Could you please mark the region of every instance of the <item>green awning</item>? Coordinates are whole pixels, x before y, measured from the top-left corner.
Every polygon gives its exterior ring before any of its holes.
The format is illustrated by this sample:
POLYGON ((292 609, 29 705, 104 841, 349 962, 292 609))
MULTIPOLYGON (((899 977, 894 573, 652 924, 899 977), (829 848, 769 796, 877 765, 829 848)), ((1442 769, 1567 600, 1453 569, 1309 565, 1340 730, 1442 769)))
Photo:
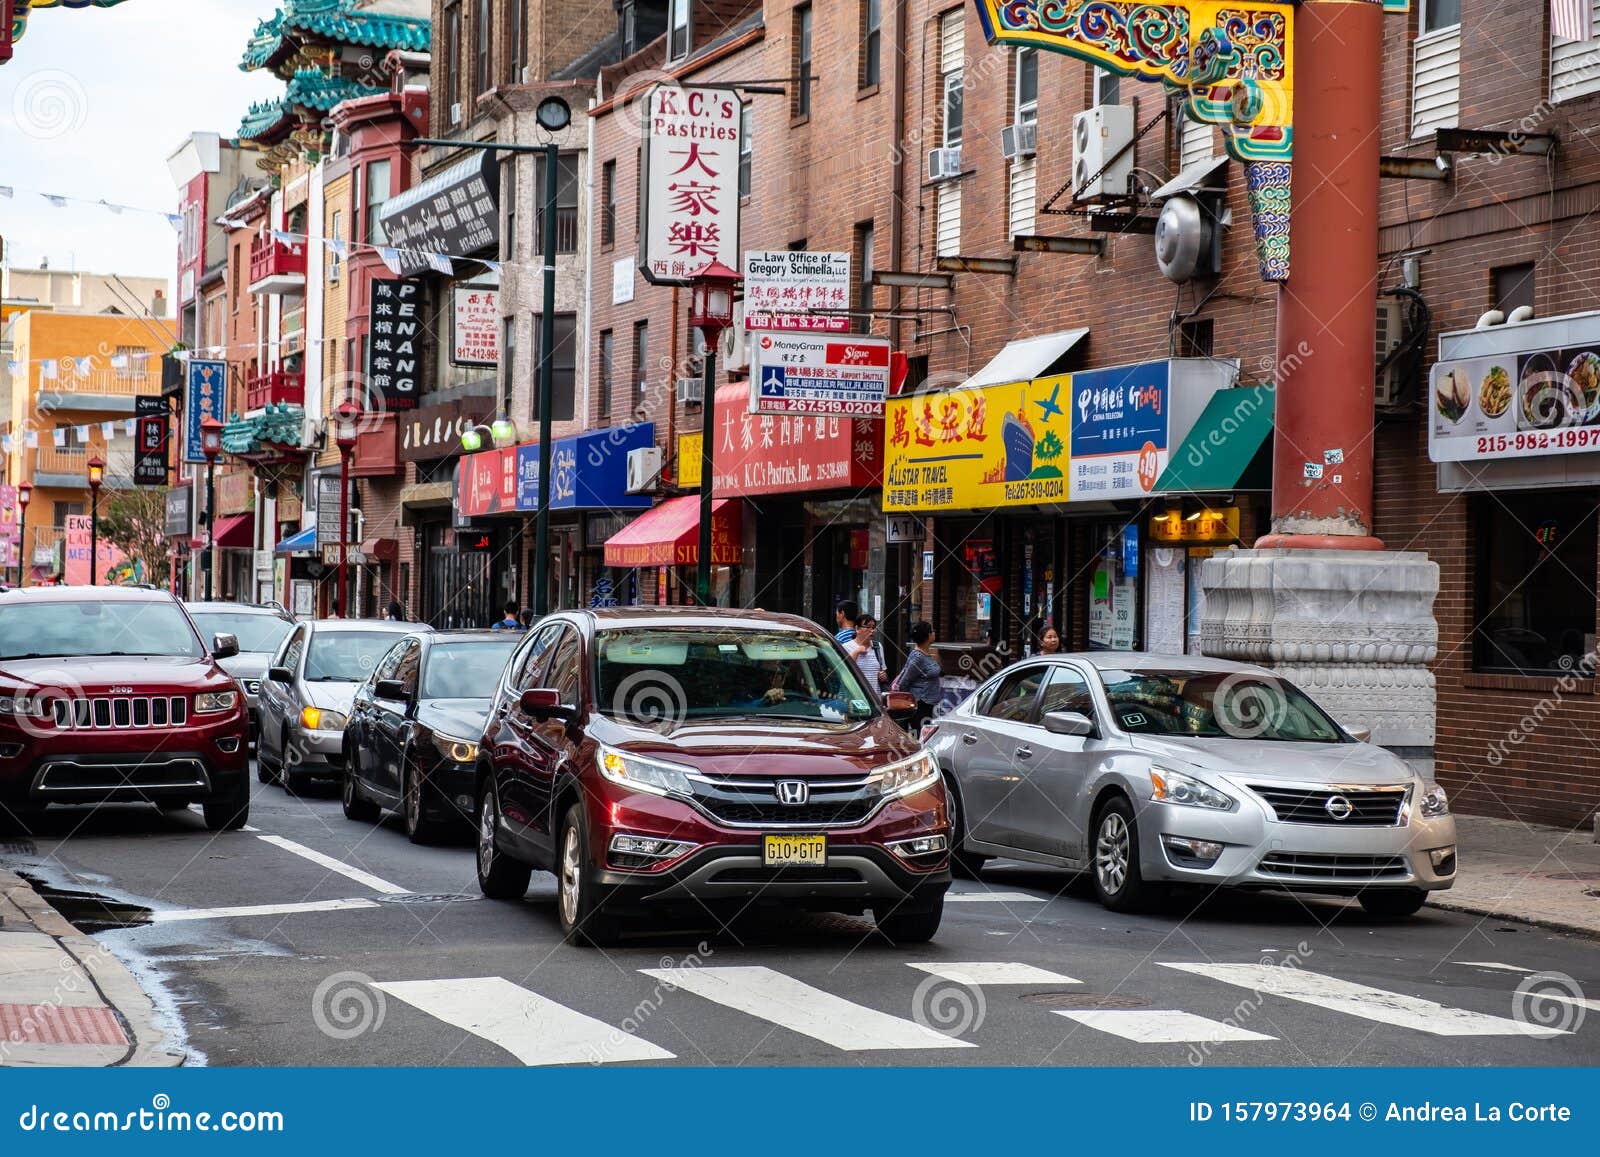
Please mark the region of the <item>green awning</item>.
POLYGON ((1269 441, 1273 426, 1275 391, 1266 385, 1218 390, 1211 398, 1181 445, 1170 454, 1168 465, 1154 486, 1157 493, 1198 493, 1270 488, 1269 441))

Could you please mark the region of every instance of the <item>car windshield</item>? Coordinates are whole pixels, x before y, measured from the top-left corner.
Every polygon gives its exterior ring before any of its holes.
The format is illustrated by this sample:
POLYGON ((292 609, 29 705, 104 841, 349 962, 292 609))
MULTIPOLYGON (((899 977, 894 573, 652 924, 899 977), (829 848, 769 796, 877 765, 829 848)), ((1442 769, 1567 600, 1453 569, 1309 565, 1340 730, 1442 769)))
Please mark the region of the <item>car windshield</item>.
POLYGON ((29 602, 0 607, 0 660, 76 656, 172 656, 198 659, 203 653, 200 641, 182 610, 172 602, 63 600, 58 602, 29 602))
POLYGON ((490 698, 512 651, 522 637, 517 633, 503 632, 504 638, 469 642, 438 643, 431 647, 426 662, 420 697, 426 699, 490 698))
POLYGON ((1100 672, 1114 719, 1125 732, 1188 738, 1232 738, 1277 741, 1337 743, 1347 741, 1344 732, 1300 690, 1286 680, 1254 672, 1195 671, 1173 668, 1130 671, 1105 669, 1100 672))
POLYGON ((192 608, 190 612, 204 635, 226 633, 235 635, 241 652, 274 654, 294 624, 277 615, 192 608))
POLYGON ((853 665, 827 639, 796 631, 772 631, 681 629, 602 630, 596 640, 598 709, 605 715, 644 723, 674 722, 690 718, 748 716, 841 722, 869 718, 878 711, 853 665))
POLYGON ((339 681, 357 683, 365 681, 379 662, 401 637, 399 632, 351 631, 318 631, 313 638, 305 660, 304 679, 309 682, 339 681))

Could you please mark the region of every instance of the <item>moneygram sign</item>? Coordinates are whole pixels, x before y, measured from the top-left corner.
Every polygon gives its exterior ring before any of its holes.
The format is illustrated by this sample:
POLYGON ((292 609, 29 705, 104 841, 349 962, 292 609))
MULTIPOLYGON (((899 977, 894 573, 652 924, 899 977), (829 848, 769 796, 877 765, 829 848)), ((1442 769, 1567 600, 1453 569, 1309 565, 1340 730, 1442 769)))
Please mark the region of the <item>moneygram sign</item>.
POLYGON ((888 391, 890 372, 890 342, 883 338, 800 333, 761 333, 752 335, 751 412, 771 414, 882 418, 888 391))
POLYGON ((651 90, 643 135, 645 237, 639 270, 653 284, 687 284, 714 259, 736 268, 739 254, 739 205, 738 174, 741 133, 741 102, 732 89, 663 85, 651 90))

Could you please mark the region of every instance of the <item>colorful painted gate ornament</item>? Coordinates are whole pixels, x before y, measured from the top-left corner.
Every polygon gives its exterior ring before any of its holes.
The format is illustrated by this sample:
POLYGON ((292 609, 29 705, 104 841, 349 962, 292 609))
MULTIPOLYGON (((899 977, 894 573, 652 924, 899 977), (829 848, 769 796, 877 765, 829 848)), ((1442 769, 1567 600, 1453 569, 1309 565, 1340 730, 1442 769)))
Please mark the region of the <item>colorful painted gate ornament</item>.
MULTIPOLYGON (((11 25, 9 40, 12 44, 21 39, 26 30, 30 11, 56 7, 79 8, 97 7, 102 8, 114 7, 125 0, 13 0, 0 7, 0 11, 8 11, 11 25)), ((9 58, 10 51, 0 54, 0 63, 9 58)), ((0 40, 7 39, 0 35, 0 40)))
MULTIPOLYGON (((1174 0, 1159 4, 1134 0, 975 0, 986 40, 992 44, 1030 45, 1078 57, 1119 74, 1161 83, 1186 93, 1185 114, 1198 122, 1221 126, 1229 155, 1245 164, 1261 275, 1265 281, 1286 281, 1289 270, 1289 179, 1293 148, 1294 4, 1242 0, 1174 0)), ((1393 13, 1407 11, 1407 0, 1374 0, 1393 13)))

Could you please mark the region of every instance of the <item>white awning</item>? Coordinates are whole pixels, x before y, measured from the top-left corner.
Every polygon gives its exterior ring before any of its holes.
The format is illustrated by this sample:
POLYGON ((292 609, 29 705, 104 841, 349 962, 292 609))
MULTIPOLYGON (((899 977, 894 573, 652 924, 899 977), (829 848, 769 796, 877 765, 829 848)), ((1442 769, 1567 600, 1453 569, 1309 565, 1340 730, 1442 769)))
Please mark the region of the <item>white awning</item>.
POLYGON ((1226 191, 1227 179, 1225 175, 1218 179, 1213 179, 1213 174, 1227 165, 1229 158, 1225 155, 1216 155, 1190 165, 1182 170, 1168 182, 1151 194, 1151 201, 1160 201, 1178 194, 1210 189, 1226 191))
POLYGON ((1009 342, 981 369, 962 384, 965 389, 1025 381, 1041 376, 1090 333, 1088 328, 1078 328, 1009 342))

